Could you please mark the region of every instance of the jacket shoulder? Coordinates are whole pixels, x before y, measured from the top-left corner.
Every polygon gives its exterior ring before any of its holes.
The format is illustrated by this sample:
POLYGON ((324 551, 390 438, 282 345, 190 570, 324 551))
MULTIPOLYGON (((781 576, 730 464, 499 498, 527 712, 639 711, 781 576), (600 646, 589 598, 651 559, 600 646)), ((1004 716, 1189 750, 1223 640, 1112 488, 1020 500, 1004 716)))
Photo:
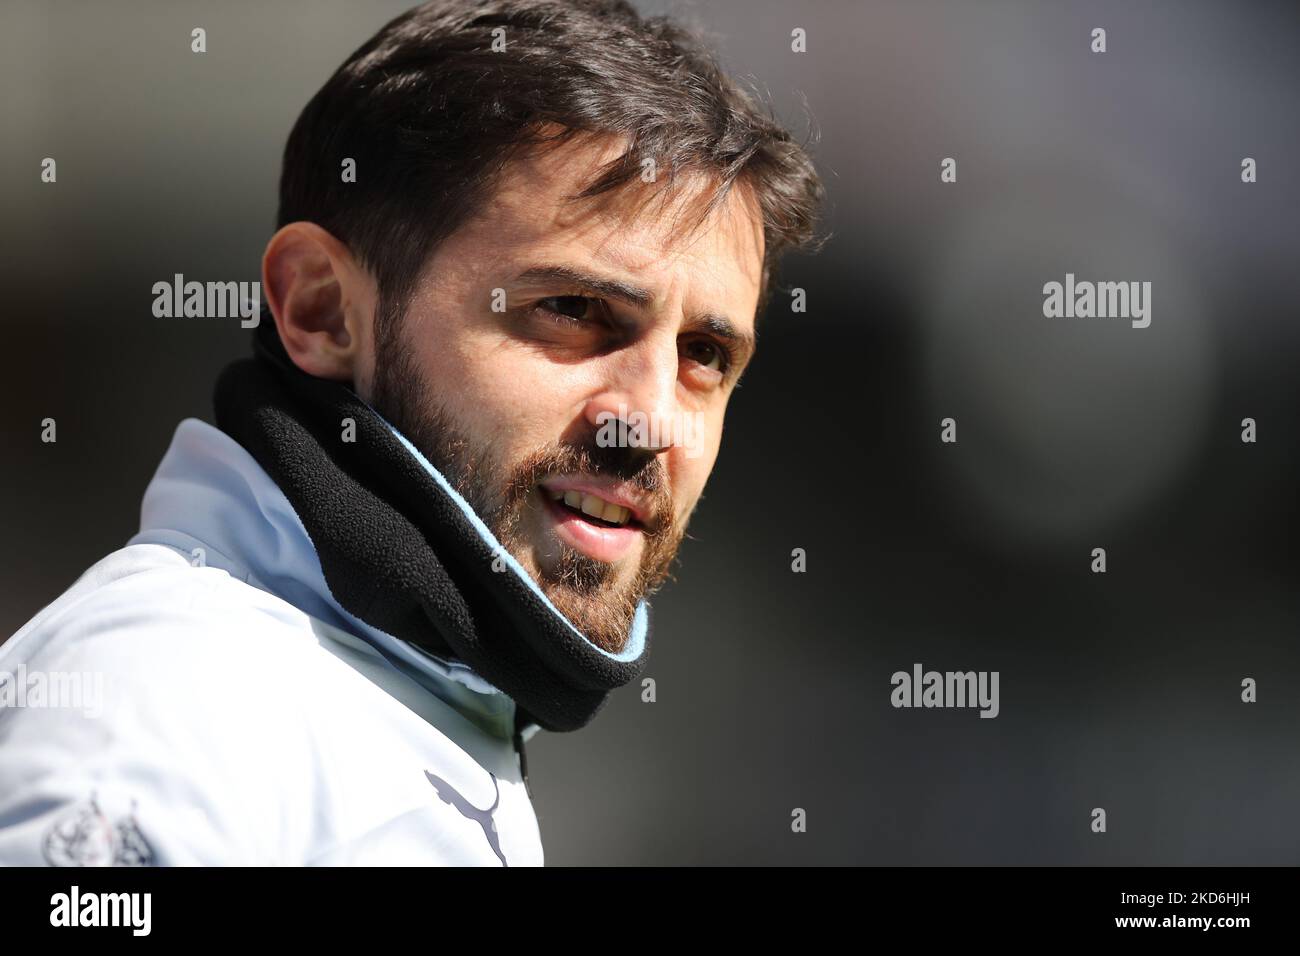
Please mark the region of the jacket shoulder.
POLYGON ((214 568, 192 566, 181 553, 160 545, 132 545, 104 558, 0 648, 0 673, 26 697, 0 709, 0 743, 5 751, 0 780, 0 852, 5 848, 3 826, 61 808, 70 812, 90 799, 123 815, 133 806, 169 862, 295 862, 312 844, 312 812, 323 743, 316 721, 324 688, 337 683, 340 664, 318 645, 308 616, 279 599, 214 568))

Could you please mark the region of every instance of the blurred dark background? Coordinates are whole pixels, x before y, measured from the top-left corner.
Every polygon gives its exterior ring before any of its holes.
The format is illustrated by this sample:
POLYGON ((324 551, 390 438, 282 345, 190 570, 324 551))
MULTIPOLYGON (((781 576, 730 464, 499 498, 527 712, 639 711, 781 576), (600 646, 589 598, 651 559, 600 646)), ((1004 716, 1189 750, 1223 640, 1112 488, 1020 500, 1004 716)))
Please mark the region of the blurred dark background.
MULTIPOLYGON (((830 192, 825 251, 788 261, 782 283, 807 290, 804 315, 780 294, 760 325, 761 351, 732 404, 722 455, 683 552, 679 579, 656 599, 655 704, 626 687, 587 730, 533 738, 528 757, 547 863, 1293 864, 1300 861, 1300 617, 1297 280, 1300 119, 1300 9, 1289 3, 789 2, 640 3, 705 28, 729 67, 768 94, 778 116, 811 137, 830 192), (891 708, 889 675, 917 661, 929 670, 1000 670, 1001 714, 891 708), (1079 279, 1152 282, 1152 322, 1043 318, 1042 283, 1079 279), (940 418, 958 420, 958 444, 939 443, 940 418), (958 160, 958 183, 939 182, 942 158, 958 160), (1107 548, 1108 573, 1090 573, 1092 548, 1107 548), (1240 702, 1242 677, 1258 680, 1258 703, 1240 702), (1091 808, 1106 808, 1108 833, 1090 832, 1091 808), (1257 419, 1259 442, 1240 442, 1242 418, 1257 419), (1241 158, 1257 160, 1259 182, 1241 183, 1241 158), (1089 52, 1092 28, 1107 29, 1107 53, 1089 52), (807 53, 790 52, 793 28, 807 30, 807 53), (807 833, 790 832, 793 808, 807 810, 807 833), (807 549, 807 573, 791 573, 794 547, 807 549)), ((210 393, 217 370, 250 346, 237 320, 153 318, 151 284, 171 277, 255 281, 274 218, 281 148, 298 111, 341 61, 407 2, 4 2, 0 40, 3 327, 10 381, 4 413, 0 634, 10 634, 137 528, 139 499, 180 418, 211 418, 210 393), (40 160, 57 158, 58 184, 40 183, 40 160), (189 52, 192 27, 207 29, 208 53, 189 52), (44 417, 58 420, 58 444, 39 441, 44 417)))

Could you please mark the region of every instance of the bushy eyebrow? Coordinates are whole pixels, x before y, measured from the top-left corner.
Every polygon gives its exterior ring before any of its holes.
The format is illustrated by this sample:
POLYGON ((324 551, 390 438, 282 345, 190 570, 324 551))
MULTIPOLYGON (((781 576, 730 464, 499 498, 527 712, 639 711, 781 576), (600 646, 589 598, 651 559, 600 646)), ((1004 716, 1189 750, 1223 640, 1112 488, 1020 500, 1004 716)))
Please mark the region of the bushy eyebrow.
POLYGON ((529 268, 517 277, 518 282, 559 283, 588 291, 638 307, 645 307, 653 304, 654 296, 650 290, 622 281, 589 273, 567 266, 546 265, 529 268))
POLYGON ((690 331, 704 331, 723 339, 734 343, 741 349, 745 355, 752 354, 756 347, 756 337, 751 333, 740 330, 729 318, 715 313, 706 313, 694 318, 688 325, 690 331))
MULTIPOLYGON (((541 265, 531 267, 520 274, 515 281, 522 283, 557 284, 616 300, 637 307, 647 307, 654 303, 655 296, 650 290, 621 280, 599 275, 566 265, 541 265)), ((756 350, 756 335, 738 328, 732 320, 718 313, 702 313, 688 320, 683 331, 709 334, 732 343, 744 363, 756 350)))

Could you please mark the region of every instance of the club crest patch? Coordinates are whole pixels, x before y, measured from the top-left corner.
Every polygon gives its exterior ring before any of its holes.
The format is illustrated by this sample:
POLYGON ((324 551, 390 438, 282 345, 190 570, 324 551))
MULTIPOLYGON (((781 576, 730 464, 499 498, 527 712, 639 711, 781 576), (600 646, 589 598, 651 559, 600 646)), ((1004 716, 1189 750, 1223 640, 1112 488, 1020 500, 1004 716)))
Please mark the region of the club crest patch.
POLYGON ((93 795, 89 800, 76 806, 58 819, 45 834, 42 847, 44 858, 51 867, 115 866, 130 867, 154 865, 155 859, 153 850, 141 829, 133 811, 113 822, 103 813, 93 795))

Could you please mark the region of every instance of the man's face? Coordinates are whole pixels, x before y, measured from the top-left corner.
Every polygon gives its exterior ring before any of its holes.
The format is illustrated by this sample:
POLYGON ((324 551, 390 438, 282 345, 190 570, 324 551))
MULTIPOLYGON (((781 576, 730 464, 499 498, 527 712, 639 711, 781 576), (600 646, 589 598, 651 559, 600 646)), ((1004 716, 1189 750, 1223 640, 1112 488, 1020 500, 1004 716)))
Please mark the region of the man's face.
POLYGON ((358 375, 357 388, 443 471, 560 611, 593 641, 611 651, 621 650, 638 600, 663 582, 718 453, 726 404, 752 352, 763 253, 761 221, 740 187, 699 228, 689 229, 703 184, 685 185, 637 210, 624 200, 598 205, 565 201, 591 180, 598 164, 616 156, 622 145, 611 139, 588 139, 510 165, 485 208, 442 243, 431 258, 390 341, 380 335, 372 367, 358 375))

